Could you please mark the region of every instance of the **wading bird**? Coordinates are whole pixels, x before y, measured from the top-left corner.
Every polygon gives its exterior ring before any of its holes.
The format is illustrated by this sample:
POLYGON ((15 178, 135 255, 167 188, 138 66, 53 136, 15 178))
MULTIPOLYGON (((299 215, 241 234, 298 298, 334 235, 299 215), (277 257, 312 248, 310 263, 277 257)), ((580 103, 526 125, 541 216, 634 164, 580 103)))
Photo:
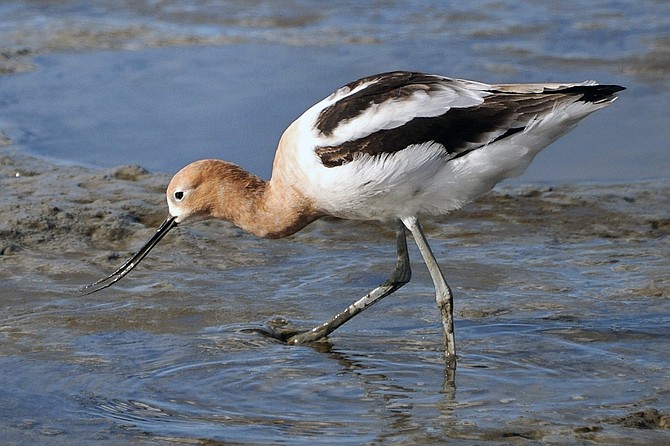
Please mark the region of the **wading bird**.
POLYGON ((317 219, 328 215, 345 219, 396 222, 397 267, 386 281, 328 321, 307 331, 288 333, 283 339, 290 343, 312 342, 325 337, 354 316, 407 283, 411 276, 405 231, 410 230, 434 282, 437 303, 442 319, 446 356, 455 364, 452 293, 426 240, 419 221, 422 217, 443 215, 482 195, 503 179, 520 174, 543 148, 573 128, 587 115, 612 103, 623 86, 599 85, 594 82, 492 85, 422 73, 398 71, 370 76, 346 85, 309 109, 286 129, 278 144, 271 179, 267 182, 229 162, 211 159, 196 161, 186 166, 173 177, 167 189, 168 216, 151 239, 129 260, 109 276, 82 289, 82 293, 89 294, 110 286, 128 274, 170 230, 179 224, 210 218, 224 219, 259 237, 279 238, 291 235, 317 219))

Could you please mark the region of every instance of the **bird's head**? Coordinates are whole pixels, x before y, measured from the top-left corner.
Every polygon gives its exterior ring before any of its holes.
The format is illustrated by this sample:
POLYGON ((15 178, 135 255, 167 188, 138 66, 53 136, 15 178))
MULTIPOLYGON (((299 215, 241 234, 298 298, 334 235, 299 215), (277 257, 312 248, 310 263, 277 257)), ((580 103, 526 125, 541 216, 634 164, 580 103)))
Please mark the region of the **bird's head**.
POLYGON ((217 167, 224 162, 216 160, 201 160, 192 163, 181 169, 171 180, 167 188, 166 197, 170 216, 174 219, 175 223, 180 223, 205 219, 211 216, 212 203, 216 200, 215 196, 218 192, 214 184, 217 167))

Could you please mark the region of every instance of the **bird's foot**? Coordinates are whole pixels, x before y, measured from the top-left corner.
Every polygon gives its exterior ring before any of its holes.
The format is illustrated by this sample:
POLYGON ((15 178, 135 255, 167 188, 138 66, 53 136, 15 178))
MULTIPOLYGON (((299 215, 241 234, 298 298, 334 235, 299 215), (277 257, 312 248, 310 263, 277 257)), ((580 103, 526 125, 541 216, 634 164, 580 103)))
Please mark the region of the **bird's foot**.
POLYGON ((296 327, 291 321, 281 317, 276 317, 266 322, 263 327, 248 329, 244 331, 258 333, 264 336, 284 342, 288 344, 299 344, 311 342, 315 339, 309 339, 310 330, 301 329, 296 327))

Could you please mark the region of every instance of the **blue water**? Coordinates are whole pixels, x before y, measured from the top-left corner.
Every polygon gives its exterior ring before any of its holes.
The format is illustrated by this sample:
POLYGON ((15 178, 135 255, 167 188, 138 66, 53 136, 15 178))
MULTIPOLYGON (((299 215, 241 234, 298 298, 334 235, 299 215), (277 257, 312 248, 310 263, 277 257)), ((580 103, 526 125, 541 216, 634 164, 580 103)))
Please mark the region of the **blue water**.
POLYGON ((589 15, 585 17, 579 2, 470 2, 465 6, 449 2, 388 2, 381 5, 361 5, 355 2, 291 2, 273 3, 213 2, 195 3, 169 2, 136 2, 134 7, 117 8, 115 2, 10 2, 3 5, 10 44, 32 43, 36 48, 35 71, 0 78, 0 129, 27 151, 60 160, 105 167, 137 163, 153 171, 172 173, 194 159, 213 157, 234 161, 266 178, 270 175, 273 153, 283 129, 304 110, 346 82, 372 73, 398 69, 420 70, 490 82, 577 81, 588 79, 628 86, 616 106, 596 114, 538 158, 521 181, 632 180, 667 176, 670 159, 667 142, 670 138, 670 71, 663 63, 669 52, 670 8, 666 2, 588 2, 589 15), (79 33, 90 38, 77 46, 79 33), (48 23, 47 32, 36 28, 48 23))

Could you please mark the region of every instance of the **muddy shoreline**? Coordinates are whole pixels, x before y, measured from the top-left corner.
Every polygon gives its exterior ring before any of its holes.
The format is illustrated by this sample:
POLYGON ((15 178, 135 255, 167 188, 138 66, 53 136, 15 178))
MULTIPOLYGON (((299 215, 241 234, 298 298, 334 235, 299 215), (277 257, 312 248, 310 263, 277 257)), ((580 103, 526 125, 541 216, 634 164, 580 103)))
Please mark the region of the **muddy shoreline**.
MULTIPOLYGON (((164 174, 152 174, 140 166, 131 165, 108 169, 100 169, 54 164, 36 157, 24 155, 11 147, 0 151, 0 179, 6 193, 0 204, 0 252, 5 260, 11 257, 13 266, 31 270, 34 261, 44 255, 49 257, 64 254, 69 258, 80 256, 97 264, 108 264, 131 253, 168 216, 163 193, 171 176, 164 174)), ((559 243, 587 239, 616 239, 626 241, 664 239, 670 234, 670 184, 664 180, 631 183, 548 186, 502 186, 461 210, 433 222, 446 224, 446 237, 461 239, 465 242, 471 239, 531 237, 534 232, 551 231, 559 243)), ((206 237, 217 238, 223 226, 226 234, 234 233, 237 238, 242 232, 228 223, 211 222, 198 225, 198 230, 206 237)), ((191 255, 199 255, 198 247, 190 246, 187 237, 180 237, 175 247, 191 255)), ((666 297, 670 295, 670 285, 665 278, 652 286, 658 287, 657 295, 666 297)), ((375 225, 374 223, 336 222, 340 225, 375 225)), ((83 262, 83 273, 93 267, 83 262)))

